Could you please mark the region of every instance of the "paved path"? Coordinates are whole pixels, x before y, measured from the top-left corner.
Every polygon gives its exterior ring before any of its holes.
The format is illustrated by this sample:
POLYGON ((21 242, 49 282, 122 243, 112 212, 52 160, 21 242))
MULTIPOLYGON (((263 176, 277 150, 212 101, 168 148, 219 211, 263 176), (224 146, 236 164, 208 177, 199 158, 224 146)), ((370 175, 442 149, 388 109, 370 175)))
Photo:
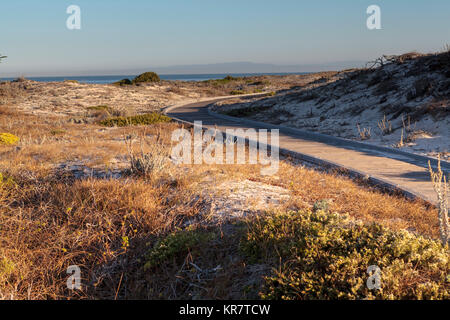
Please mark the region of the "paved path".
MULTIPOLYGON (((379 148, 365 144, 361 144, 342 139, 311 133, 296 133, 280 129, 280 148, 295 155, 308 160, 318 160, 323 163, 345 168, 353 172, 371 179, 378 184, 383 184, 391 188, 401 189, 407 195, 411 197, 418 197, 430 202, 436 204, 436 196, 431 183, 427 169, 428 158, 403 153, 387 148, 379 148)), ((273 128, 273 125, 248 122, 246 120, 220 116, 209 112, 208 105, 222 99, 216 99, 180 106, 169 107, 165 112, 172 118, 190 123, 197 121, 202 121, 204 127, 215 127, 219 130, 224 131, 228 128, 273 128)), ((444 172, 448 170, 448 162, 443 162, 444 172)))

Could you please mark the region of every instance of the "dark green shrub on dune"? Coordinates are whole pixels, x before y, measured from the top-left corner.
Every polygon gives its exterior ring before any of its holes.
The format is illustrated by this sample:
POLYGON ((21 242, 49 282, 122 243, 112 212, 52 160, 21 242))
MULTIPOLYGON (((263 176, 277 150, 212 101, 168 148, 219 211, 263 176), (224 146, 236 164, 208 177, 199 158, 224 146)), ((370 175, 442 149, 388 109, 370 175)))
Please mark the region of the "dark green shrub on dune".
POLYGON ((132 82, 133 84, 144 83, 148 83, 159 82, 161 81, 159 75, 153 72, 146 72, 136 77, 132 82))
POLYGON ((114 83, 116 85, 122 86, 127 85, 131 85, 132 83, 132 81, 130 79, 126 78, 124 79, 123 79, 114 83))
POLYGON ((109 118, 99 122, 100 125, 110 127, 123 127, 128 126, 145 125, 149 125, 159 123, 164 123, 169 122, 173 119, 162 114, 154 112, 154 113, 138 115, 134 116, 126 117, 117 117, 109 118))

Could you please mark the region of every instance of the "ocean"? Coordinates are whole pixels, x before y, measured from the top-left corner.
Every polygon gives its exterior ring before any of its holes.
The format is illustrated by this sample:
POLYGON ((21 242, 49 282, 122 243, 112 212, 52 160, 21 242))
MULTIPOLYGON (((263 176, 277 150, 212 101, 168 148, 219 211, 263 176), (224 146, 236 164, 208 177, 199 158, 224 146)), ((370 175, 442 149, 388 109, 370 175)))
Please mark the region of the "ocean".
MULTIPOLYGON (((125 78, 133 79, 138 75, 117 75, 115 76, 77 76, 43 77, 25 77, 28 79, 41 82, 61 82, 67 80, 75 80, 81 83, 92 84, 108 84, 116 82, 125 78)), ((192 81, 196 82, 200 81, 222 79, 229 75, 236 77, 243 77, 267 75, 302 75, 308 73, 242 73, 236 74, 189 74, 167 75, 159 75, 162 80, 181 81, 192 81)), ((7 81, 15 80, 17 78, 2 78, 0 80, 7 81)))

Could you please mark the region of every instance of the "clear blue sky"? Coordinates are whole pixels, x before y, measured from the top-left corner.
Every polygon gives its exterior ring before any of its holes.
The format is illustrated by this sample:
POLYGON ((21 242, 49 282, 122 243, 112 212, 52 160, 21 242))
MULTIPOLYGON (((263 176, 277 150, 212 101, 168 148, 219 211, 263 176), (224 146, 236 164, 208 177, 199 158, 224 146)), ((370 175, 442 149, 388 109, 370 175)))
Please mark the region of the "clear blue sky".
POLYGON ((245 61, 280 64, 321 64, 338 61, 366 61, 382 54, 393 54, 414 50, 429 52, 438 50, 450 41, 450 0, 417 1, 413 0, 237 0, 72 0, 3 0, 0 6, 0 52, 9 58, 0 65, 0 75, 74 74, 92 70, 125 70, 158 66, 245 61), (369 31, 366 27, 366 8, 373 3, 382 8, 382 30, 369 31), (66 8, 73 3, 81 7, 82 29, 78 31, 71 31, 66 28, 66 8))

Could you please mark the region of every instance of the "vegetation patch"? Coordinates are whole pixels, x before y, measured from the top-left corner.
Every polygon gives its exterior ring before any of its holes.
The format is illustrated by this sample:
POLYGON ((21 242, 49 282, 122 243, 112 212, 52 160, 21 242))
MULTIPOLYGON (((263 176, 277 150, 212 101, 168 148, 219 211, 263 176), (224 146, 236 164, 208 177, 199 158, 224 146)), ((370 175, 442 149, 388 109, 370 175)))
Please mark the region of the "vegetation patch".
POLYGON ((438 242, 413 235, 405 231, 399 232, 390 231, 377 224, 365 225, 353 222, 346 217, 321 211, 314 212, 292 212, 270 215, 250 224, 248 233, 241 243, 241 251, 252 263, 270 263, 274 268, 271 276, 265 277, 265 284, 261 294, 264 299, 308 300, 313 299, 446 299, 450 297, 447 274, 449 267, 448 250, 438 242), (369 277, 368 270, 369 266, 377 266, 381 271, 381 288, 373 290, 368 289, 367 282, 369 277))
POLYGON ((13 178, 9 176, 5 175, 2 173, 0 173, 0 190, 8 188, 12 188, 17 186, 17 184, 13 178))
POLYGON ((236 117, 246 117, 254 115, 262 111, 265 111, 271 108, 269 107, 248 107, 246 108, 241 108, 230 110, 225 112, 226 115, 236 117))
POLYGON ((246 91, 242 90, 232 90, 230 93, 230 95, 242 95, 247 93, 246 91))
POLYGON ((121 86, 127 85, 131 85, 132 83, 132 81, 130 79, 126 78, 124 79, 123 79, 114 83, 113 84, 121 86))
POLYGON ((53 136, 59 136, 63 135, 67 133, 67 131, 62 129, 53 129, 55 130, 51 130, 50 133, 53 136))
POLYGON ((108 107, 110 106, 104 105, 98 105, 100 106, 95 106, 87 107, 87 110, 92 111, 108 111, 108 112, 112 111, 112 108, 108 107))
POLYGON ((20 140, 18 137, 12 134, 8 133, 0 133, 0 145, 13 145, 17 144, 20 140))
POLYGON ((171 121, 171 118, 159 113, 154 112, 154 113, 125 117, 117 117, 109 118, 99 122, 101 126, 114 127, 136 126, 139 125, 150 125, 160 123, 166 123, 171 121))
POLYGON ((268 80, 261 80, 263 81, 258 81, 252 82, 249 84, 256 86, 266 86, 270 85, 270 81, 268 80))
POLYGON ((209 84, 215 86, 223 85, 228 84, 228 83, 242 80, 242 78, 236 77, 234 77, 229 75, 222 79, 206 80, 205 79, 204 83, 209 84))
POLYGON ((163 173, 168 166, 169 152, 168 148, 161 141, 158 135, 154 141, 150 141, 141 136, 140 141, 140 152, 135 152, 133 145, 133 141, 127 138, 126 142, 130 159, 130 170, 132 174, 139 176, 148 177, 155 176, 161 173, 163 173), (145 143, 150 148, 151 152, 147 153, 143 151, 145 143))
POLYGON ((134 84, 143 83, 147 83, 160 82, 160 77, 154 72, 146 72, 136 77, 132 82, 134 84))
POLYGON ((15 271, 15 265, 8 259, 4 257, 0 258, 0 280, 5 281, 6 281, 9 276, 15 271))
POLYGON ((208 246, 208 242, 213 240, 216 236, 216 234, 212 232, 207 232, 200 229, 189 228, 182 231, 174 232, 156 243, 152 249, 147 253, 145 266, 144 267, 145 270, 151 269, 157 267, 162 267, 170 262, 175 263, 179 263, 185 259, 188 254, 194 257, 198 254, 201 247, 208 246))

